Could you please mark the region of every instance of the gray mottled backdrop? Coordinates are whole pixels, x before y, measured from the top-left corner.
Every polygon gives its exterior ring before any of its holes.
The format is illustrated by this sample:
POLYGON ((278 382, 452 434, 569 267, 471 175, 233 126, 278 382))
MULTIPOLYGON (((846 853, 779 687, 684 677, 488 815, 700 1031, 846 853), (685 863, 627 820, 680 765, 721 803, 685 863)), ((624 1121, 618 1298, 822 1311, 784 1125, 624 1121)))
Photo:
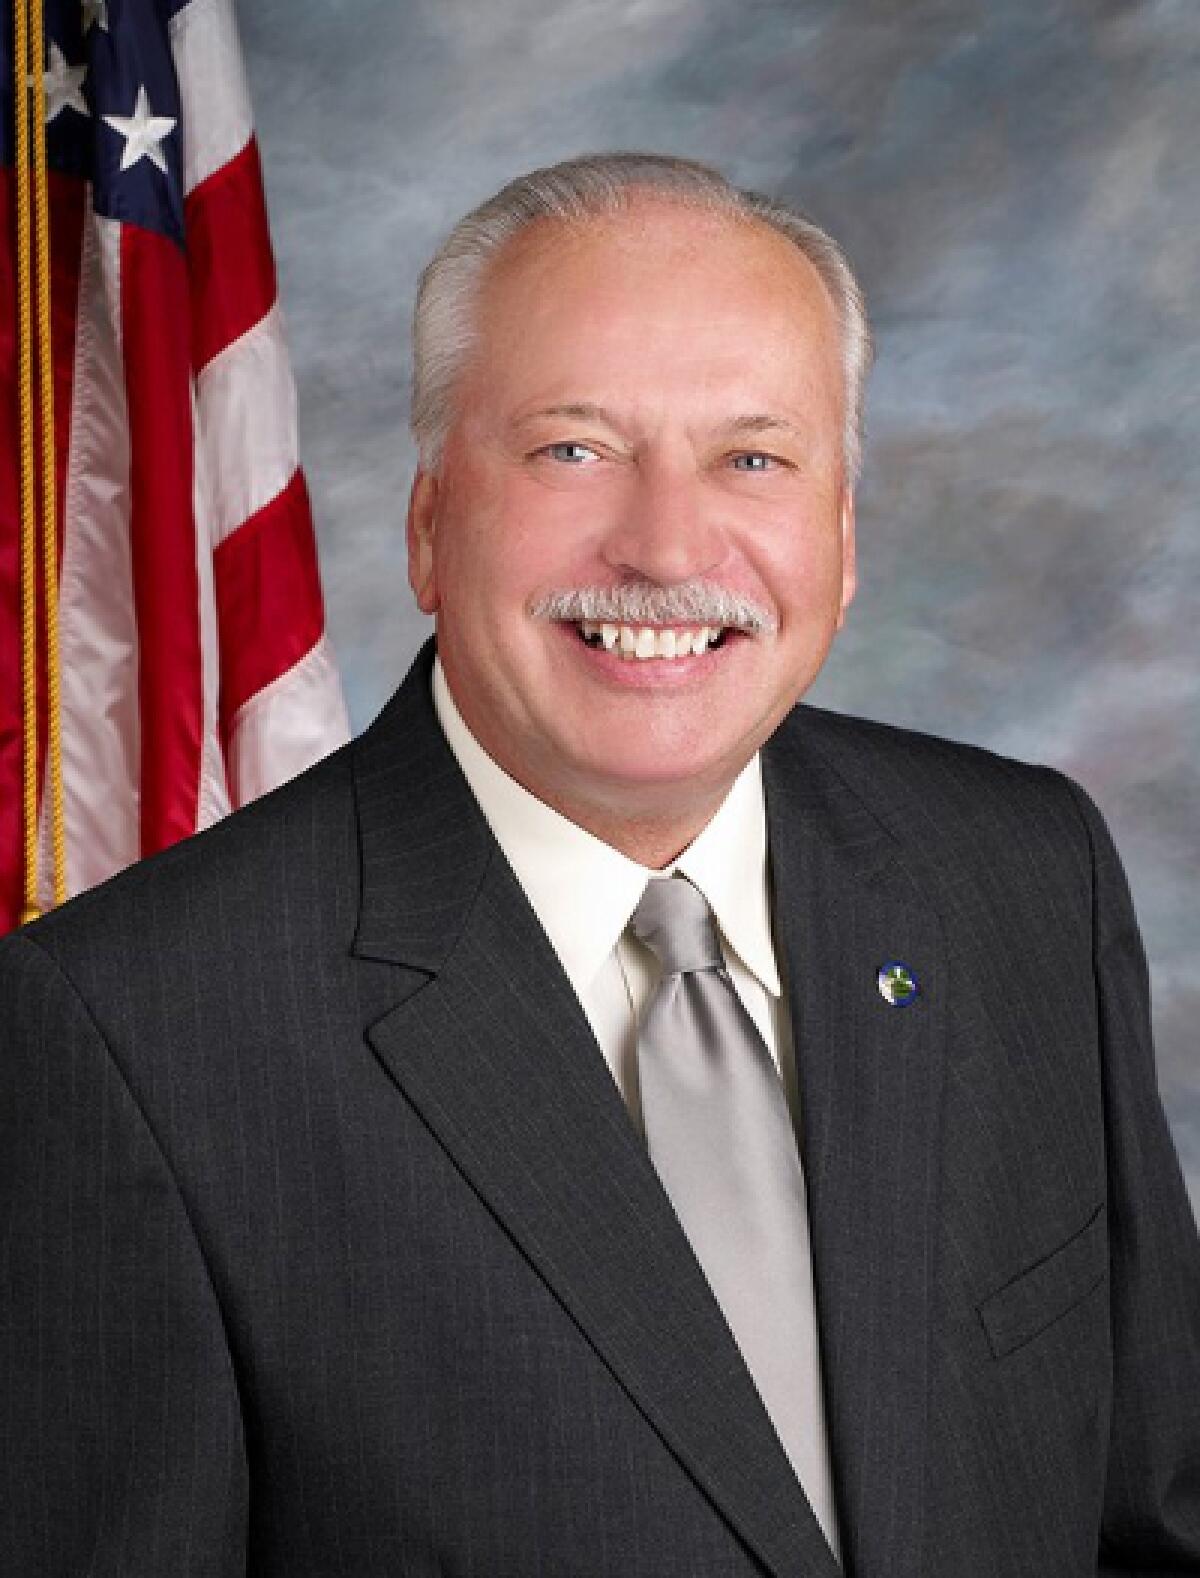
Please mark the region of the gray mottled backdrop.
POLYGON ((303 457, 314 494, 329 614, 356 728, 374 715, 427 632, 407 589, 401 527, 414 454, 406 436, 409 307, 418 270, 454 218, 520 169, 589 149, 642 146, 711 160, 740 182, 798 200, 846 244, 866 286, 881 350, 869 401, 868 464, 860 496, 861 592, 812 700, 1058 765, 1084 781, 1109 817, 1129 870, 1153 966, 1161 1082, 1194 1197, 1200 1203, 1200 922, 1198 916, 1200 501, 1200 13, 1192 0, 553 0, 242 0, 241 15, 300 396, 303 457))

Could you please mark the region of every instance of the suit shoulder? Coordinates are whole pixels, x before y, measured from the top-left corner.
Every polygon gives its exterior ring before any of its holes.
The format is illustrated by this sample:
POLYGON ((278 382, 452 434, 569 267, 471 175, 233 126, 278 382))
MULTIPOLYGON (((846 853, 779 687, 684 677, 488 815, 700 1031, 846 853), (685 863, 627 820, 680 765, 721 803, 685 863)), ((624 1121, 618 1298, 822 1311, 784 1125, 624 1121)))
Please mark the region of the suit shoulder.
POLYGON ((828 756, 849 766, 859 760, 877 763, 882 758, 898 772, 919 781, 924 774, 936 777, 965 773, 1007 781, 1013 777, 1034 783, 1045 779, 1047 773, 1061 779, 1064 775, 1044 764, 1024 761, 981 745, 802 703, 787 718, 781 727, 821 748, 828 756))
POLYGON ((341 907, 340 889, 357 887, 357 860, 350 768, 352 741, 285 783, 195 835, 138 862, 21 929, 22 935, 52 957, 68 975, 109 973, 174 949, 203 950, 211 941, 229 949, 262 935, 281 905, 303 903, 317 925, 341 907))
POLYGON ((1090 864, 1090 831, 1101 818, 1081 785, 1053 766, 1024 761, 975 744, 803 704, 792 712, 780 730, 793 742, 814 753, 898 836, 917 837, 932 850, 949 845, 957 854, 1002 858, 1006 852, 1019 851, 1027 858, 1049 849, 1060 857, 1069 849, 1081 864, 1090 864))

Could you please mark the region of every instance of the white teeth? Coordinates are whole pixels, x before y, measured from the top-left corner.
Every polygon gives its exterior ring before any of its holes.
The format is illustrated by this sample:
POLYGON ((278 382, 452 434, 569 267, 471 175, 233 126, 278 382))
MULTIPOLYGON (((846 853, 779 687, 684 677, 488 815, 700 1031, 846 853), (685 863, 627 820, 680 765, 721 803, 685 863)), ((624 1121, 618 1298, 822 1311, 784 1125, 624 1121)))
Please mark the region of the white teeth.
POLYGON ((716 641, 721 632, 721 627, 702 626, 696 629, 677 629, 672 627, 636 626, 608 622, 580 621, 579 628, 583 637, 589 644, 597 645, 628 660, 671 659, 705 653, 711 643, 716 641))

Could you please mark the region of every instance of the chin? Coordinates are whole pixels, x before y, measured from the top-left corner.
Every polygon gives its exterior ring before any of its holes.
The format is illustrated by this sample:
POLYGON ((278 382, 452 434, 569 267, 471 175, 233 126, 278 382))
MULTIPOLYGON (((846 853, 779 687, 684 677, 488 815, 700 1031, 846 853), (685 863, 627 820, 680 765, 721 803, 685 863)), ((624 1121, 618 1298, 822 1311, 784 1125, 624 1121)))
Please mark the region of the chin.
POLYGON ((648 745, 632 750, 626 746, 596 759, 593 750, 581 776, 583 781, 596 799, 619 810, 623 796, 635 801, 655 791, 693 792, 707 781, 721 788, 730 783, 754 752, 749 749, 742 758, 728 753, 714 753, 710 747, 691 751, 648 745))

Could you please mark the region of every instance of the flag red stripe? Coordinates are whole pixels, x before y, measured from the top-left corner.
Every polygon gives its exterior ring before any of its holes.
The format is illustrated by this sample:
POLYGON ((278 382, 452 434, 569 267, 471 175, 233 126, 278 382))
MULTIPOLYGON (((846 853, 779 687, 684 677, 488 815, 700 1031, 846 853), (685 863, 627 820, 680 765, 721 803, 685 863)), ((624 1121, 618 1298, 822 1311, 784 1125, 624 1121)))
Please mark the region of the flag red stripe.
MULTIPOLYGON (((23 710, 21 670, 19 429, 15 252, 15 174, 11 168, 0 169, 0 609, 6 614, 0 621, 0 935, 17 924, 23 896, 23 710)), ((85 187, 79 179, 49 174, 51 282, 51 321, 55 410, 55 478, 59 563, 61 569, 65 484, 69 443, 85 187)), ((45 628, 39 616, 38 771, 44 775, 48 720, 45 628)), ((40 441, 40 403, 35 380, 34 411, 40 441)), ((37 573, 40 589, 42 574, 39 550, 37 573)))
POLYGON ((214 577, 220 639, 221 692, 220 703, 221 727, 226 738, 238 710, 252 696, 286 672, 316 644, 324 630, 324 610, 308 494, 302 471, 298 470, 287 488, 222 542, 214 552, 214 577))
POLYGON ((128 225, 121 236, 122 344, 125 368, 131 452, 130 523, 134 598, 139 632, 139 702, 141 733, 141 853, 149 854, 196 831, 203 720, 199 591, 194 514, 188 275, 179 246, 156 233, 128 225))
POLYGON ((197 186, 185 201, 185 224, 192 294, 192 356, 197 373, 215 356, 259 322, 275 303, 277 288, 257 143, 253 136, 237 156, 197 186))

